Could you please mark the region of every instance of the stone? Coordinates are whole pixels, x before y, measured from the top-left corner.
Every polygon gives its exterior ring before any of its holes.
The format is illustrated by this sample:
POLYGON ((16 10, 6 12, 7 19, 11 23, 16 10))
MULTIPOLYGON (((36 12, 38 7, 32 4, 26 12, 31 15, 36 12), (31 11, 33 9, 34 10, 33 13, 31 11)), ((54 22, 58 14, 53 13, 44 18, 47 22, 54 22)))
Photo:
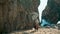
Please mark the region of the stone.
MULTIPOLYGON (((54 24, 58 24, 57 23, 60 19, 60 7, 59 9, 60 5, 60 0, 48 0, 47 6, 46 7, 44 11, 43 9, 42 15, 42 19, 47 19, 45 20, 50 21, 50 23, 54 24)), ((48 21, 48 23, 49 23, 49 22, 48 21)))
POLYGON ((40 0, 0 0, 0 23, 1 25, 0 25, 0 29, 2 29, 0 30, 0 34, 2 32, 2 33, 5 33, 6 32, 18 31, 18 30, 31 29, 32 28, 34 23, 35 23, 35 19, 37 19, 39 21, 37 17, 38 17, 38 6, 40 2, 40 0), (3 31, 1 31, 1 30, 3 30, 3 31), (37 13, 35 14, 35 13, 37 13), (32 13, 32 14, 31 14, 32 13), (36 15, 37 15, 37 16, 36 15), (36 16, 36 17, 35 17, 36 16), (34 18, 34 19, 33 19, 34 18))

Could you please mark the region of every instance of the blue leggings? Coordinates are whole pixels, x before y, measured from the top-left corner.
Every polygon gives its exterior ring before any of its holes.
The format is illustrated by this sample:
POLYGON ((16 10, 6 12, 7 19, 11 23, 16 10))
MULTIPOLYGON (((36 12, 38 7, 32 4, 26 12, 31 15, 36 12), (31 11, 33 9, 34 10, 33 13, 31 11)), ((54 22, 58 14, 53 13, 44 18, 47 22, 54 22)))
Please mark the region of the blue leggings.
POLYGON ((50 26, 54 26, 54 24, 49 23, 51 22, 44 20, 46 19, 42 19, 41 26, 44 27, 45 25, 50 26))

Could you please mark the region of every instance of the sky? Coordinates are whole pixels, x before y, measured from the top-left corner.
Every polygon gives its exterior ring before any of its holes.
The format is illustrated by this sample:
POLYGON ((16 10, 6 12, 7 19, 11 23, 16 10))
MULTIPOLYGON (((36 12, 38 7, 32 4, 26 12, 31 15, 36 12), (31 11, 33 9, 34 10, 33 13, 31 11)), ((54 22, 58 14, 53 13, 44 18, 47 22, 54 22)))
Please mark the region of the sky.
POLYGON ((40 5, 38 7, 39 15, 39 19, 41 23, 41 21, 42 11, 44 10, 47 5, 48 0, 40 0, 40 5))

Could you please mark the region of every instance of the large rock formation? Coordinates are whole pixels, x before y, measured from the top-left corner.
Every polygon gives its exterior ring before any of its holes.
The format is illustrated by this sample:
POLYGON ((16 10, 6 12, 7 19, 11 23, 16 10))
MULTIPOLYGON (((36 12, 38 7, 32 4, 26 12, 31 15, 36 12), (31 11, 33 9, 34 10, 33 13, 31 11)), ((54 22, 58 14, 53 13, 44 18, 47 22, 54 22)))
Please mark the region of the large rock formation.
POLYGON ((34 23, 37 22, 38 22, 38 6, 40 2, 40 0, 0 0, 0 32, 9 32, 17 30, 26 29, 32 28, 34 23))
POLYGON ((51 21, 49 22, 55 24, 60 20, 60 0, 48 0, 48 2, 46 8, 43 12, 42 15, 42 19, 46 19, 47 21, 51 21))

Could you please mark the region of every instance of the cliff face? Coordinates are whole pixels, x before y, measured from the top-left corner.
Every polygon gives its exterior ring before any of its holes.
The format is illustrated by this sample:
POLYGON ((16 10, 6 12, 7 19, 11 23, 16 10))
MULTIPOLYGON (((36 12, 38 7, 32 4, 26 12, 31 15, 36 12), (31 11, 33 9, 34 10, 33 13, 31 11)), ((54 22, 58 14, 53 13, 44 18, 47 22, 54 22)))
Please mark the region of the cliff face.
POLYGON ((43 12, 42 15, 42 19, 45 19, 51 22, 52 23, 56 24, 58 21, 59 19, 60 21, 60 0, 48 0, 48 2, 46 8, 43 12))
POLYGON ((2 0, 4 1, 0 0, 0 32, 8 32, 17 30, 26 29, 32 28, 34 23, 37 22, 38 22, 38 6, 40 2, 39 1, 41 0, 4 0, 6 1, 2 0))

